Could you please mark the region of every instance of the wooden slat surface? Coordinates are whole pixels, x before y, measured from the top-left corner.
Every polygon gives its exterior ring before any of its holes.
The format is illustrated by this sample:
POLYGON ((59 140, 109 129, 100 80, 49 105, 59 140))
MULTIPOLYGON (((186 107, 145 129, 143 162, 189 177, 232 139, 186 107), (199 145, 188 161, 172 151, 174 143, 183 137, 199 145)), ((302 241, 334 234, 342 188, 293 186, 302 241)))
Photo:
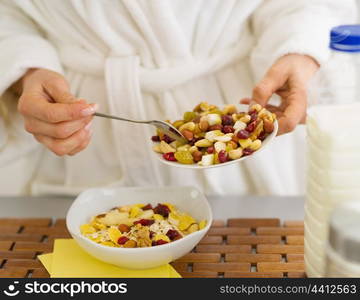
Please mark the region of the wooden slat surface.
POLYGON ((280 236, 299 235, 303 235, 304 233, 304 228, 298 227, 258 227, 256 230, 257 235, 271 235, 280 236))
POLYGON ((282 257, 278 254, 244 254, 234 253, 230 253, 225 255, 225 261, 228 262, 246 262, 250 263, 269 262, 280 262, 282 257))
POLYGON ((230 227, 247 227, 254 228, 268 226, 266 227, 280 226, 280 220, 275 218, 250 219, 246 218, 236 218, 238 219, 231 218, 233 219, 228 219, 227 226, 230 227))
MULTIPOLYGON (((286 221, 282 224, 278 218, 238 219, 233 218, 226 221, 220 220, 215 220, 207 234, 193 250, 193 251, 172 263, 173 267, 184 277, 195 278, 232 277, 236 278, 247 277, 305 277, 304 266, 304 239, 303 235, 304 229, 302 221, 286 221)), ((22 277, 45 278, 50 276, 37 258, 38 254, 52 252, 54 238, 70 238, 64 219, 52 220, 48 218, 26 219, 0 219, 0 277, 22 277)))
POLYGON ((224 244, 220 245, 200 245, 196 246, 195 251, 199 253, 218 253, 222 254, 231 253, 251 253, 252 248, 251 245, 231 245, 224 244))
POLYGON ((287 263, 283 262, 278 263, 274 262, 261 262, 257 264, 257 267, 258 271, 263 272, 269 272, 273 271, 276 272, 276 271, 281 272, 296 272, 302 269, 304 269, 304 263, 302 262, 291 262, 287 263))
POLYGON ((230 271, 250 271, 250 267, 251 267, 250 263, 229 262, 221 262, 219 263, 194 263, 193 266, 193 272, 200 271, 202 272, 207 271, 225 272, 230 271))
POLYGON ((288 253, 295 254, 303 254, 304 252, 304 248, 303 246, 295 245, 290 245, 280 244, 276 245, 266 244, 262 244, 257 246, 257 252, 259 253, 272 254, 290 254, 288 253))
POLYGON ((228 244, 237 244, 248 245, 269 244, 280 244, 281 242, 281 237, 279 236, 257 236, 253 235, 249 236, 235 236, 231 235, 227 237, 227 240, 228 244))
POLYGON ((304 245, 304 235, 290 235, 286 237, 286 243, 289 245, 304 245))
POLYGON ((223 237, 221 236, 206 236, 198 243, 201 244, 207 244, 205 245, 210 244, 210 245, 213 244, 222 244, 223 240, 223 237))
POLYGON ((286 257, 286 261, 289 262, 303 262, 304 260, 304 255, 302 254, 287 254, 286 257))
POLYGON ((281 272, 236 272, 232 271, 230 272, 225 272, 224 277, 227 278, 280 278, 284 277, 284 274, 281 272))

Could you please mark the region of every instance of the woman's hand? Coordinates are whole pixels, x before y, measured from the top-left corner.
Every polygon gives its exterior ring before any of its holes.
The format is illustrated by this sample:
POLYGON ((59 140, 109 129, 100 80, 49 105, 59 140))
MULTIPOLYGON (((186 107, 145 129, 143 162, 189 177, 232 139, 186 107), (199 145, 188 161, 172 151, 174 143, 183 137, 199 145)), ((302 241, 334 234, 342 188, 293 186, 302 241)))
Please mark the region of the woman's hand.
POLYGON ((73 155, 86 148, 90 140, 91 134, 90 127, 93 113, 97 110, 97 104, 87 104, 85 100, 78 100, 71 94, 68 83, 63 76, 55 72, 44 69, 32 69, 27 72, 20 81, 21 90, 21 94, 18 105, 18 109, 25 119, 25 129, 35 137, 39 142, 43 144, 58 156, 69 155, 73 155))
POLYGON ((280 58, 273 64, 264 77, 256 86, 253 91, 252 99, 242 99, 241 103, 249 103, 253 101, 265 107, 277 115, 279 123, 279 135, 293 131, 298 123, 305 122, 307 102, 307 84, 319 67, 318 63, 315 60, 308 56, 297 54, 289 54, 280 58), (275 93, 281 97, 281 102, 279 106, 275 106, 268 104, 269 98, 275 93))

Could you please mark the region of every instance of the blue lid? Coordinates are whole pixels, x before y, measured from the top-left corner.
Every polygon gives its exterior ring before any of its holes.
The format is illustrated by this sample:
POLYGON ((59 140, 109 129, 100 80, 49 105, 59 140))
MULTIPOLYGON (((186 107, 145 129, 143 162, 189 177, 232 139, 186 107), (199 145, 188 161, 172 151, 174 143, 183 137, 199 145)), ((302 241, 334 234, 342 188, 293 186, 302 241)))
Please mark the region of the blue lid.
POLYGON ((358 25, 343 25, 332 28, 330 35, 330 48, 338 51, 351 52, 360 52, 360 24, 358 25))

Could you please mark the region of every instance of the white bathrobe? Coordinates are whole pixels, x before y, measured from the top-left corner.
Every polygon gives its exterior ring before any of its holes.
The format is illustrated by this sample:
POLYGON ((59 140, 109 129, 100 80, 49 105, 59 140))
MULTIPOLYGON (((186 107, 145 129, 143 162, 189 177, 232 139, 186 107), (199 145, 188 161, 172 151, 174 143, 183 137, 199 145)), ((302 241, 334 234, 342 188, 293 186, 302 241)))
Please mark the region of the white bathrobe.
POLYGON ((178 119, 184 111, 190 110, 201 100, 222 106, 226 103, 237 103, 241 97, 250 96, 254 85, 277 58, 288 53, 308 54, 322 64, 329 57, 328 42, 329 31, 332 26, 354 22, 356 9, 354 0, 121 0, 64 0, 60 1, 38 0, 0 0, 0 92, 2 104, 2 116, 0 120, 0 194, 76 194, 89 187, 162 185, 195 185, 209 194, 299 194, 304 192, 304 133, 301 127, 292 133, 278 138, 269 148, 242 163, 204 171, 185 170, 162 165, 152 154, 150 137, 154 130, 145 126, 97 118, 94 121, 94 135, 87 149, 73 157, 58 157, 38 143, 23 128, 22 118, 16 111, 16 101, 7 89, 30 68, 45 68, 63 73, 71 85, 72 92, 77 96, 99 104, 101 112, 137 119, 178 119))

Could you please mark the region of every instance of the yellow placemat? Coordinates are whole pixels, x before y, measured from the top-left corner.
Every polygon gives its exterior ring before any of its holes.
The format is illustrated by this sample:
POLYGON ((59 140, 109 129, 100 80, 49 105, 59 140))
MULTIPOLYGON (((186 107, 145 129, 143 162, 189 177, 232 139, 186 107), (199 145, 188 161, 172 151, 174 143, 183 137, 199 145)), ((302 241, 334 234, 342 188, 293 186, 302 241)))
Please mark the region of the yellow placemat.
POLYGON ((181 277, 172 266, 168 264, 160 267, 150 269, 138 270, 134 270, 122 268, 109 264, 105 263, 94 258, 80 248, 73 239, 56 239, 54 245, 54 251, 50 254, 38 255, 40 261, 41 261, 52 277, 57 278, 61 277, 98 278, 104 277, 113 278, 179 278, 181 277))

